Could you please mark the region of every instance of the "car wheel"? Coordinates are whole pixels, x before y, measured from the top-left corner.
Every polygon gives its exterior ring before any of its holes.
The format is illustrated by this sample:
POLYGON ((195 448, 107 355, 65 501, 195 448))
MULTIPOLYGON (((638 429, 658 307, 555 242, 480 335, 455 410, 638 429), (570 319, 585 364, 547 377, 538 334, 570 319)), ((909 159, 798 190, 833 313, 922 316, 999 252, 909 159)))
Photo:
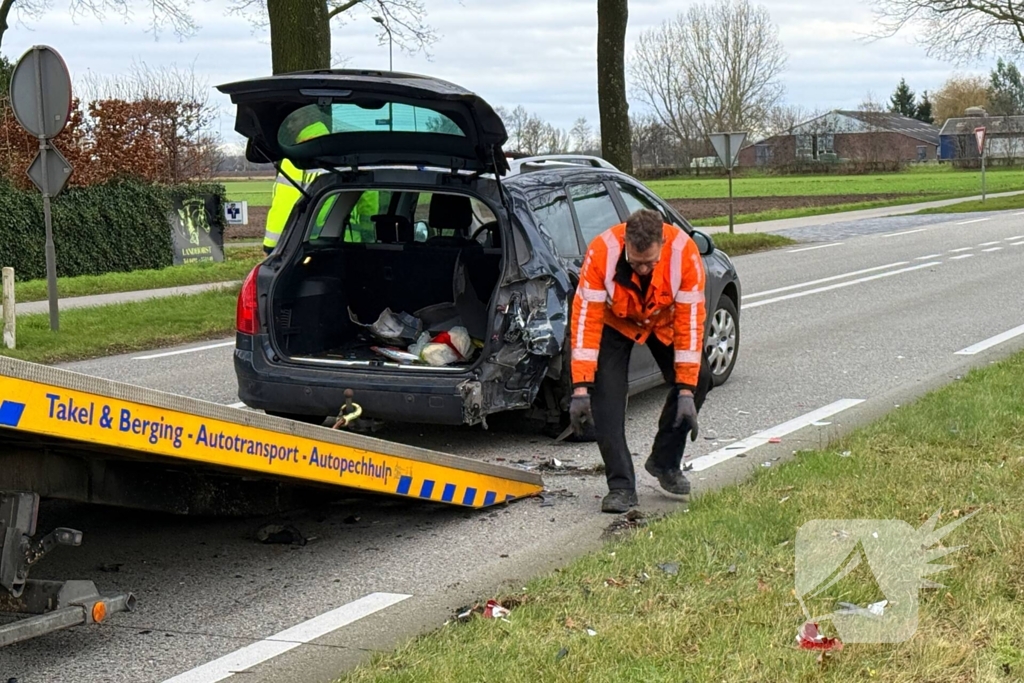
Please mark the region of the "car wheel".
POLYGON ((264 411, 269 415, 307 424, 310 424, 319 426, 323 425, 327 418, 326 416, 314 416, 274 411, 264 411))
POLYGON ((735 304, 728 296, 722 296, 719 300, 717 307, 713 314, 708 333, 706 347, 706 353, 713 377, 713 386, 719 386, 725 383, 733 371, 738 354, 740 338, 739 317, 735 304))

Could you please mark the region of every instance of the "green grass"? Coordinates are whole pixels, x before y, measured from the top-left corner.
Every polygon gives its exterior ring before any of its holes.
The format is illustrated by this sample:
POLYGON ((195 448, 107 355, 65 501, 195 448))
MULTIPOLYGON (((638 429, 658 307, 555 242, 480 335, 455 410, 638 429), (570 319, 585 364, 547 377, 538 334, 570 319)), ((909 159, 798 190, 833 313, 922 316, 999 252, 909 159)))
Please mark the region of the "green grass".
POLYGON ((238 286, 227 290, 91 308, 69 309, 60 313, 60 329, 57 334, 50 331, 48 314, 25 315, 17 318, 17 348, 13 350, 0 347, 0 355, 41 363, 57 363, 131 352, 227 336, 234 330, 238 286))
POLYGON ((1013 210, 1024 209, 1024 195, 1015 195, 1007 197, 988 198, 984 201, 978 200, 942 207, 920 210, 917 214, 942 214, 976 212, 1013 210))
MULTIPOLYGON (((259 247, 229 248, 225 253, 225 261, 218 263, 199 263, 154 270, 143 270, 124 273, 109 273, 101 275, 58 278, 58 296, 64 298, 152 289, 241 280, 258 263, 266 256, 259 247)), ((15 302, 41 301, 48 299, 47 280, 31 280, 15 284, 15 302)))
POLYGON ((229 201, 247 201, 250 207, 270 206, 274 180, 273 177, 265 180, 235 180, 219 181, 225 186, 226 196, 229 201))
MULTIPOLYGON (((734 197, 874 194, 906 194, 928 199, 925 195, 941 195, 950 197, 981 195, 980 171, 959 171, 944 167, 921 167, 901 173, 861 175, 776 176, 759 175, 735 178, 734 197)), ((660 196, 667 199, 728 197, 728 184, 726 178, 687 178, 650 181, 645 184, 660 196)), ((1024 189, 1024 169, 1000 169, 987 172, 987 191, 994 193, 1024 189)))
POLYGON ((731 256, 735 256, 773 249, 794 244, 795 240, 779 235, 767 233, 726 233, 713 233, 712 238, 717 248, 731 256))
MULTIPOLYGON (((751 481, 698 497, 687 510, 657 521, 626 540, 575 561, 561 571, 530 581, 524 593, 498 597, 523 601, 506 621, 475 618, 467 624, 454 623, 374 659, 341 679, 347 683, 483 681, 693 682, 800 681, 1021 681, 1024 677, 1024 442, 1024 354, 987 368, 894 412, 825 450, 799 453, 791 462, 757 470, 751 481), (918 632, 906 642, 894 644, 850 644, 818 663, 816 653, 796 649, 794 638, 805 618, 794 596, 796 531, 814 519, 899 519, 917 529, 941 507, 940 527, 975 510, 980 512, 942 541, 946 547, 966 546, 938 563, 953 567, 930 578, 946 587, 921 589, 918 632), (668 575, 658 564, 679 563, 678 575, 668 575)), ((833 611, 839 600, 864 605, 879 598, 866 571, 858 570, 806 605, 815 616, 833 611)), ((829 621, 821 622, 826 635, 836 634, 829 621)))
MULTIPOLYGON (((890 200, 852 203, 823 206, 775 210, 746 214, 742 214, 734 216, 734 224, 738 224, 814 216, 851 211, 899 206, 919 202, 921 198, 912 198, 904 200, 890 200)), ((728 225, 728 216, 719 217, 690 221, 696 227, 715 227, 728 225)), ((931 200, 950 199, 954 197, 941 196, 927 198, 931 200)))

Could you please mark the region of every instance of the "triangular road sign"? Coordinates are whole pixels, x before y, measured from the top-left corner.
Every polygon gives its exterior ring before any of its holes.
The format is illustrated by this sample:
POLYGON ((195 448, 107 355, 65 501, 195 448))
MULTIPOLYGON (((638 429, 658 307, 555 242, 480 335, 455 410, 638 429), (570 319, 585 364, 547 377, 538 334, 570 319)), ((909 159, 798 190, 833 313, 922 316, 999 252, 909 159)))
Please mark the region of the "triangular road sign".
POLYGON ((979 127, 974 130, 977 143, 978 151, 979 155, 984 155, 984 150, 986 134, 986 127, 979 127))
POLYGON ((713 133, 709 135, 712 144, 718 156, 722 161, 726 169, 732 169, 735 165, 736 160, 747 134, 746 132, 733 132, 729 133, 713 133))

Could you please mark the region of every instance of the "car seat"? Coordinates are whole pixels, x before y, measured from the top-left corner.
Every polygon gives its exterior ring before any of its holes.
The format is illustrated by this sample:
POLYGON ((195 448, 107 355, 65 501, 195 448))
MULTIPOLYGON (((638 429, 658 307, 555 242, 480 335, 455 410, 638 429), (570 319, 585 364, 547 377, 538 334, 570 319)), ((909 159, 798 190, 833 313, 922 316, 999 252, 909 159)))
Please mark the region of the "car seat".
POLYGON ((378 242, 387 244, 398 243, 408 243, 413 241, 415 232, 413 224, 407 217, 399 215, 381 214, 370 217, 375 227, 376 238, 378 242))
POLYGON ((429 224, 434 231, 452 231, 454 236, 440 235, 427 239, 426 244, 433 246, 462 246, 470 242, 468 232, 473 222, 472 208, 469 196, 434 193, 431 198, 429 213, 429 224))

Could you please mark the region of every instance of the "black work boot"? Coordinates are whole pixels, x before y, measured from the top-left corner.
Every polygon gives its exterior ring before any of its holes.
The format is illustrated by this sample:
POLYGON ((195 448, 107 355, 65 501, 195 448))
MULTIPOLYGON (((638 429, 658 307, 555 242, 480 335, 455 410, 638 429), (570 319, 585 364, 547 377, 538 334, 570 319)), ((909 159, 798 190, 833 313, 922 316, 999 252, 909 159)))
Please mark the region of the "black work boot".
POLYGON ((663 469, 659 467, 654 463, 651 457, 645 463, 645 468, 648 473, 657 478, 662 488, 668 492, 677 495, 688 495, 690 492, 690 484, 680 469, 663 469))
POLYGON ((609 492, 602 501, 602 511, 608 513, 625 513, 632 507, 638 505, 638 499, 635 491, 623 489, 616 489, 609 492))

